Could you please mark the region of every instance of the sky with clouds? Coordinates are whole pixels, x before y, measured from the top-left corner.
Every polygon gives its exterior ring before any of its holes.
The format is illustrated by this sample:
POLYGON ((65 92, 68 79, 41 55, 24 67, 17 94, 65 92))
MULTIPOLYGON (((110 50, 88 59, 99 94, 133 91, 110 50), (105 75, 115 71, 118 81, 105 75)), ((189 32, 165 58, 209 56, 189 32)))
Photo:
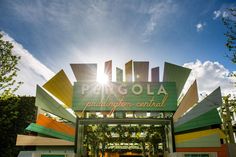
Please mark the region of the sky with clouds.
POLYGON ((152 0, 131 0, 127 1, 121 0, 96 1, 88 0, 72 0, 68 1, 62 0, 37 0, 33 1, 29 0, 0 0, 0 29, 4 34, 4 38, 13 42, 15 47, 13 52, 22 56, 20 66, 21 70, 18 77, 25 82, 18 94, 35 95, 35 84, 42 84, 61 69, 64 69, 73 82, 74 78, 69 63, 98 63, 101 70, 103 62, 112 59, 114 68, 117 66, 123 69, 125 63, 131 59, 139 61, 150 61, 150 67, 160 66, 162 74, 165 61, 188 67, 194 69, 189 80, 191 81, 194 77, 198 79, 199 91, 208 93, 221 84, 224 93, 236 91, 232 86, 232 79, 228 77, 229 73, 235 70, 235 65, 230 62, 226 55, 228 51, 224 45, 226 41, 224 34, 226 31, 220 18, 228 16, 226 8, 236 6, 236 2, 232 0, 225 1, 213 0, 152 0))

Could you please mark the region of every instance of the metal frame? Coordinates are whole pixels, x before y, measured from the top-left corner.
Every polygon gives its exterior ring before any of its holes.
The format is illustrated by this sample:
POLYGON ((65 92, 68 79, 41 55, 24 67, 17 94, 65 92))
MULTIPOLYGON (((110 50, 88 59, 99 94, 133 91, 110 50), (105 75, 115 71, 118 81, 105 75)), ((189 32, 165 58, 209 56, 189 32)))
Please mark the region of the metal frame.
POLYGON ((94 124, 171 124, 171 119, 162 119, 146 118, 95 118, 97 119, 91 118, 79 118, 79 124, 85 125, 94 124))
POLYGON ((95 124, 159 124, 170 125, 171 129, 172 138, 173 150, 171 151, 175 152, 176 150, 175 140, 174 135, 174 131, 173 118, 165 118, 161 119, 153 118, 81 118, 77 117, 76 122, 76 130, 75 149, 76 157, 82 157, 83 155, 84 150, 83 149, 83 131, 84 125, 95 124), (78 138, 80 139, 78 142, 78 138))

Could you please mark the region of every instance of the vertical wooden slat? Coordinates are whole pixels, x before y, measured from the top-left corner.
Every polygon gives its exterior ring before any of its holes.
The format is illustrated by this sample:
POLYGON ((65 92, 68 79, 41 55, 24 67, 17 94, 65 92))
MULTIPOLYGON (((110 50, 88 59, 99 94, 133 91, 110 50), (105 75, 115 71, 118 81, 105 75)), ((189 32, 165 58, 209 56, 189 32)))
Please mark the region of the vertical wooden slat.
POLYGON ((132 77, 133 71, 132 73, 133 69, 133 61, 131 60, 125 64, 125 81, 128 82, 132 82, 132 77))
POLYGON ((136 62, 135 60, 134 65, 134 78, 135 82, 148 82, 148 78, 149 66, 149 62, 136 62))
POLYGON ((97 64, 70 64, 74 74, 78 82, 79 81, 96 81, 97 77, 97 64))
POLYGON ((159 67, 154 67, 156 68, 152 68, 151 71, 151 82, 160 82, 159 75, 159 67))
POLYGON ((174 122, 175 122, 188 110, 195 104, 198 102, 198 97, 197 84, 196 79, 193 84, 192 84, 183 98, 180 103, 180 104, 173 117, 174 122))
POLYGON ((104 74, 105 73, 108 77, 108 79, 111 83, 112 79, 112 60, 105 62, 104 74))
POLYGON ((164 67, 163 82, 176 82, 177 93, 177 97, 179 97, 190 73, 191 71, 192 70, 184 67, 169 63, 165 62, 164 67))
POLYGON ((116 68, 116 81, 119 82, 123 82, 123 70, 117 67, 116 68))

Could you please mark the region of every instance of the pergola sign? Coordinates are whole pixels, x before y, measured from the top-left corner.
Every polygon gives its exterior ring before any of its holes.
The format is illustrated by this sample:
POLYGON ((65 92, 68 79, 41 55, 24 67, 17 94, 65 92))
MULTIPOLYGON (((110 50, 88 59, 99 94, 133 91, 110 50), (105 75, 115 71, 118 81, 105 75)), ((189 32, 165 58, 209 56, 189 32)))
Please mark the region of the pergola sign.
POLYGON ((175 111, 177 106, 176 82, 172 82, 127 82, 120 83, 116 82, 112 82, 106 85, 102 85, 95 82, 88 81, 90 82, 77 82, 74 84, 73 101, 72 107, 74 111, 108 111, 112 112, 117 111, 175 111))

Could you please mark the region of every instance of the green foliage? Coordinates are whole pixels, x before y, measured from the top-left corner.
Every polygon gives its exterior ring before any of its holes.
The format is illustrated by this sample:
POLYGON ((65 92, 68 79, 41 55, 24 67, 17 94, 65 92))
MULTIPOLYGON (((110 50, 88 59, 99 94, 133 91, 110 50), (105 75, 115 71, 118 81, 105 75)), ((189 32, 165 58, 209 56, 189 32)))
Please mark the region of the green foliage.
MULTIPOLYGON (((98 125, 90 125, 86 126, 85 133, 85 139, 84 143, 88 145, 88 150, 90 150, 93 152, 98 149, 97 146, 102 146, 101 152, 105 152, 105 148, 107 152, 136 152, 141 150, 146 148, 142 148, 143 143, 144 144, 149 144, 151 148, 157 149, 157 145, 162 142, 165 143, 165 134, 164 127, 162 126, 153 126, 155 125, 147 126, 138 125, 134 126, 130 125, 129 126, 119 125, 113 126, 109 126, 106 124, 102 124, 98 125), (127 150, 123 149, 118 149, 120 148, 115 146, 113 147, 108 147, 110 146, 106 145, 110 143, 119 143, 122 145, 121 143, 130 143, 131 145, 127 147, 127 150), (140 150, 136 149, 132 149, 134 143, 135 144, 136 144, 139 143, 140 150)), ((150 148, 149 151, 151 150, 150 148)))
POLYGON ((228 31, 224 34, 227 38, 227 41, 225 45, 228 49, 230 53, 226 55, 228 56, 227 57, 233 62, 231 63, 236 63, 236 42, 235 44, 236 40, 236 8, 229 8, 228 11, 228 15, 222 18, 223 23, 225 26, 227 30, 228 31))
POLYGON ((222 120, 222 125, 223 130, 226 135, 226 141, 229 143, 235 143, 233 132, 235 132, 235 129, 233 129, 232 121, 233 117, 233 112, 236 112, 236 97, 229 94, 229 95, 221 97, 223 98, 223 104, 220 109, 220 113, 222 120))
POLYGON ((1 125, 0 134, 0 151, 1 157, 14 157, 18 155, 19 151, 23 149, 22 147, 17 147, 16 144, 16 138, 17 134, 23 134, 25 133, 25 129, 30 123, 35 121, 36 113, 36 107, 34 106, 35 98, 33 97, 17 97, 14 96, 10 97, 0 98, 0 127, 1 125))
POLYGON ((12 54, 13 45, 10 42, 2 40, 3 35, 1 33, 0 36, 0 96, 9 95, 10 95, 16 91, 22 83, 23 82, 18 82, 14 79, 17 75, 17 71, 19 71, 19 69, 17 67, 18 61, 20 60, 20 56, 15 56, 17 55, 12 54))
POLYGON ((228 104, 231 112, 236 112, 236 96, 232 96, 231 94, 226 95, 228 96, 223 96, 223 102, 225 106, 226 101, 228 104))

